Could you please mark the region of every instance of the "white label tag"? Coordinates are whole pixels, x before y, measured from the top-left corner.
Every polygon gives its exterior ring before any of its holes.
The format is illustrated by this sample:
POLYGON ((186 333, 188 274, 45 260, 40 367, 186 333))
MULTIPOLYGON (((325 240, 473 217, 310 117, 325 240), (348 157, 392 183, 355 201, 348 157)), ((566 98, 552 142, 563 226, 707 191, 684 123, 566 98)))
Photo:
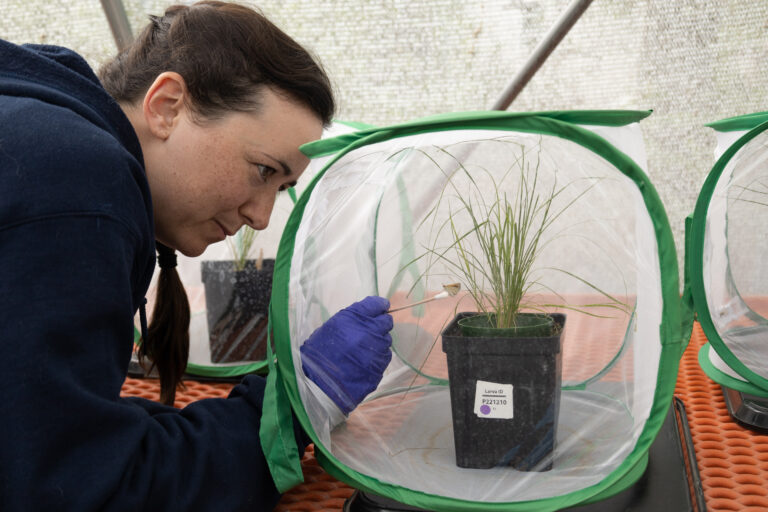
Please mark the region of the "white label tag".
POLYGON ((509 419, 513 418, 513 384, 501 384, 483 381, 477 381, 474 412, 478 417, 485 418, 490 418, 509 419))

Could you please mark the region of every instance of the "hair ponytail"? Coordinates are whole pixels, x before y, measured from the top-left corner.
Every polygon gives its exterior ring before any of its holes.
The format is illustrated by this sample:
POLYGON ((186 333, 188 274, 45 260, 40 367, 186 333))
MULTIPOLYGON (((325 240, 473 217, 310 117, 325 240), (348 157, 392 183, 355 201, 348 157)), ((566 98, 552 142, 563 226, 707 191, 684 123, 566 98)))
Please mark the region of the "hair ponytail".
POLYGON ((157 242, 158 262, 161 271, 158 278, 156 298, 146 340, 143 340, 138 353, 140 360, 147 357, 158 371, 161 385, 160 399, 163 404, 173 405, 177 386, 181 383, 182 377, 187 364, 189 352, 189 336, 190 308, 186 293, 176 270, 176 255, 173 249, 157 242))

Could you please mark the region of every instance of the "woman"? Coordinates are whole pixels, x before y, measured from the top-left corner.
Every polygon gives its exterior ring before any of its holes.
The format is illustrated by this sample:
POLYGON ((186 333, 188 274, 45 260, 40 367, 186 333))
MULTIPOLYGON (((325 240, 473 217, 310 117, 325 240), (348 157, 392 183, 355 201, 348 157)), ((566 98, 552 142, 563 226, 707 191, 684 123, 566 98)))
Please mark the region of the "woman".
MULTIPOLYGON (((187 360, 189 308, 175 272, 174 249, 192 257, 247 224, 256 229, 266 228, 277 192, 294 185, 308 161, 297 148, 319 138, 335 107, 326 75, 306 51, 257 12, 236 4, 201 2, 190 7, 174 6, 152 21, 135 42, 101 70, 98 79, 79 55, 58 46, 17 46, 0 40, 0 325, 2 329, 0 389, 3 422, 0 437, 0 510, 271 510, 279 498, 267 468, 258 435, 264 387, 261 377, 247 375, 227 399, 201 400, 181 410, 144 400, 119 398, 132 350, 133 317, 143 306, 158 247, 161 273, 158 301, 149 329, 143 329, 142 351, 161 372, 163 402, 170 404, 187 360)), ((345 414, 355 407, 378 383, 390 359, 391 323, 386 299, 371 296, 336 314, 307 340, 301 350, 305 372, 345 414)), ((297 426, 295 438, 301 450, 309 441, 297 426)))

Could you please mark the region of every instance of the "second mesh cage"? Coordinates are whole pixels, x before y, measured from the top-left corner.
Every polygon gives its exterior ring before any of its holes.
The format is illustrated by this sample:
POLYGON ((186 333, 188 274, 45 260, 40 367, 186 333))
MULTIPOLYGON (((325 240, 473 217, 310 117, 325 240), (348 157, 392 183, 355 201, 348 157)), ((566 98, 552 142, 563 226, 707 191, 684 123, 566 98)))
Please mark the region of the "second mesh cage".
POLYGON ((768 113, 762 112, 723 120, 710 124, 717 134, 716 162, 702 187, 690 225, 690 247, 687 253, 691 285, 697 315, 708 341, 699 352, 699 362, 709 377, 723 386, 727 405, 734 418, 753 427, 768 429, 768 274, 765 256, 768 251, 768 238, 766 231, 768 214, 768 113))
MULTIPOLYGON (((674 244, 663 207, 644 170, 645 158, 639 124, 648 112, 592 111, 521 114, 493 112, 446 115, 325 140, 303 148, 311 156, 336 155, 301 196, 288 222, 277 257, 271 314, 278 363, 270 374, 272 390, 289 401, 299 421, 315 442, 315 454, 328 472, 358 488, 416 506, 437 510, 553 510, 609 496, 633 484, 646 468, 648 450, 668 411, 685 336, 680 314, 679 283, 674 244), (368 295, 386 296, 394 308, 434 298, 445 297, 394 312, 393 357, 378 388, 346 418, 301 371, 299 347, 310 334, 336 311, 368 295), (491 333, 474 334, 463 324, 486 313, 491 333)), ((293 483, 286 454, 269 448, 275 440, 271 433, 287 415, 280 404, 268 404, 262 431, 275 481, 283 488, 293 483)))

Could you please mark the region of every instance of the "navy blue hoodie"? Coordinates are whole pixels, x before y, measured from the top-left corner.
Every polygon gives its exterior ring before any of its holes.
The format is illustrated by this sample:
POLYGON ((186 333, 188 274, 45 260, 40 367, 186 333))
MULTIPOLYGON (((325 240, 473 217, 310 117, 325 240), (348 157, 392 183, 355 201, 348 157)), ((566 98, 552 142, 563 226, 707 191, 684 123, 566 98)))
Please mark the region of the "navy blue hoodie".
POLYGON ((89 511, 94 510, 271 510, 279 498, 263 456, 258 434, 265 381, 250 375, 225 399, 202 400, 180 410, 141 399, 119 398, 133 346, 133 318, 145 295, 153 271, 155 253, 151 201, 138 139, 124 113, 101 86, 86 62, 72 51, 52 46, 17 46, 0 40, 0 412, 0 511, 57 510, 89 511))

